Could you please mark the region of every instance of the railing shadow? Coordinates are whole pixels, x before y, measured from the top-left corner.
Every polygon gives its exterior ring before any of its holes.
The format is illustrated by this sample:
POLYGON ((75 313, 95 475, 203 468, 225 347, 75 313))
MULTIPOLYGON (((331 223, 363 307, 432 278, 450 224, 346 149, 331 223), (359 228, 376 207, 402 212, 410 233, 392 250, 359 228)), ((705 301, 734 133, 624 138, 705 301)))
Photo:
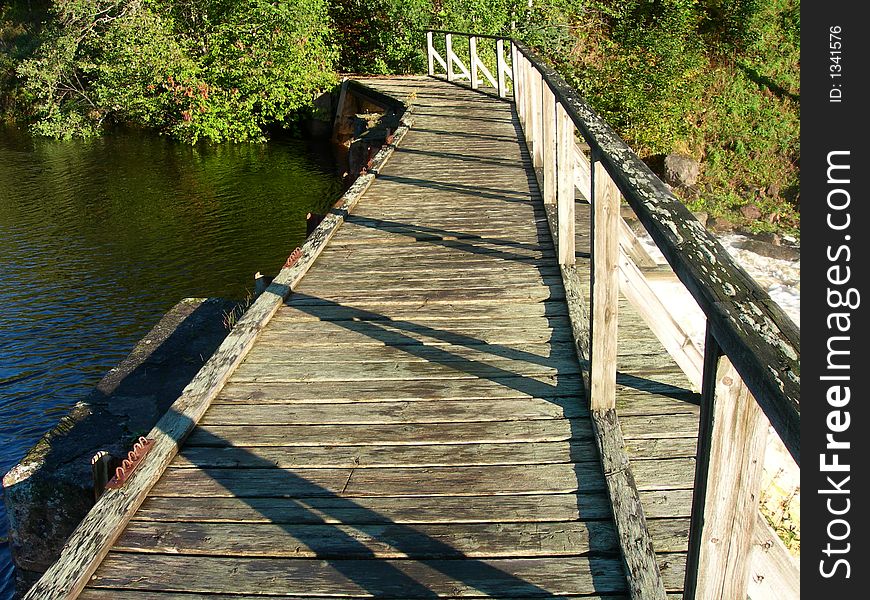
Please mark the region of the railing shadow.
POLYGON ((532 202, 532 196, 528 193, 518 192, 514 189, 490 187, 479 185, 468 185, 457 183, 452 183, 386 174, 379 174, 379 180, 429 189, 454 193, 471 197, 493 199, 508 202, 528 204, 532 202))
POLYGON ((401 154, 410 154, 442 159, 447 159, 461 162, 462 163, 475 163, 491 165, 515 169, 522 169, 527 168, 527 164, 521 160, 464 154, 453 152, 445 152, 401 147, 395 151, 401 154))
POLYGON ((536 233, 540 243, 530 244, 509 239, 492 237, 473 233, 395 221, 366 216, 351 216, 346 219, 347 223, 412 238, 416 241, 449 248, 461 250, 473 254, 485 254, 492 257, 507 260, 519 260, 528 261, 531 257, 526 255, 516 254, 472 244, 470 241, 495 246, 553 253, 552 248, 547 245, 542 233, 536 233))
MULTIPOLYGON (((234 447, 246 469, 268 472, 271 491, 254 492, 238 474, 238 469, 226 469, 194 464, 230 495, 244 502, 271 524, 277 525, 306 547, 311 558, 325 560, 328 566, 366 595, 394 598, 435 598, 446 583, 407 568, 413 560, 451 580, 450 588, 460 591, 474 590, 488 596, 510 596, 531 597, 552 596, 546 581, 532 582, 490 564, 490 558, 474 558, 408 524, 398 523, 342 494, 341 490, 330 489, 301 477, 288 468, 276 468, 274 461, 257 456, 254 450, 234 447), (407 559, 378 560, 375 551, 360 539, 348 533, 346 528, 353 528, 377 546, 387 547, 407 559), (257 498, 281 498, 287 501, 280 507, 269 507, 257 502, 257 498), (354 515, 351 523, 346 522, 348 513, 354 515), (365 527, 365 523, 377 523, 378 527, 365 527), (288 511, 294 513, 290 523, 287 518, 288 511)), ((594 590, 600 593, 622 592, 625 588, 614 584, 613 570, 621 568, 615 535, 602 528, 590 528, 590 547, 587 554, 593 579, 600 579, 594 590)), ((197 432, 197 446, 232 447, 229 442, 200 428, 197 432)), ((247 573, 240 568, 233 578, 239 586, 260 584, 260 573, 247 573)), ((300 584, 319 586, 312 576, 325 570, 315 563, 300 584)), ((279 560, 291 553, 284 549, 270 559, 266 551, 265 560, 279 560)), ((193 543, 200 541, 207 547, 211 540, 203 532, 203 540, 197 540, 194 535, 193 543)), ((144 585, 149 585, 147 572, 141 572, 144 585)), ((343 583, 334 579, 328 584, 339 588, 343 583)), ((295 572, 288 569, 284 577, 291 579, 295 572)), ((206 549, 203 554, 223 554, 206 549)), ((348 482, 354 470, 348 469, 348 482)), ((274 566, 282 571, 280 562, 274 566)))

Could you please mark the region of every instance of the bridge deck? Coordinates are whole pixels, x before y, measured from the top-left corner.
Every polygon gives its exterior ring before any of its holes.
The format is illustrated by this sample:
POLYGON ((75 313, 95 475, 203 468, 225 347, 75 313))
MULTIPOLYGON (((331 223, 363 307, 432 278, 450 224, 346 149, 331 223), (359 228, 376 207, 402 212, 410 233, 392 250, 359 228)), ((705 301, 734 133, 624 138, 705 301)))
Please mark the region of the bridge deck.
MULTIPOLYGON (((401 99, 415 91, 415 124, 371 188, 278 314, 270 322, 97 571, 81 598, 100 599, 234 597, 533 597, 560 595, 616 598, 628 596, 619 547, 572 341, 560 275, 533 173, 511 104, 431 79, 394 79, 369 82, 401 99)), ((678 371, 637 317, 621 318, 622 345, 619 410, 647 514, 668 591, 682 588, 697 418, 678 371)), ((589 246, 581 233, 577 242, 582 257, 589 246)), ((577 231, 588 231, 581 209, 577 231)))

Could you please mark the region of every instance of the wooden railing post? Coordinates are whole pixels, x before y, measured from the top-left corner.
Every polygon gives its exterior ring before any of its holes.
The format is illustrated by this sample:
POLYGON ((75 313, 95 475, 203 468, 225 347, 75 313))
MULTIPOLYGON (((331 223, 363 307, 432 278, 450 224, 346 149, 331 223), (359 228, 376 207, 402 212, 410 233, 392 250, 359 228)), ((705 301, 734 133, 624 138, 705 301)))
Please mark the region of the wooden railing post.
POLYGON ((433 40, 433 32, 428 30, 426 34, 427 38, 427 48, 428 70, 428 75, 433 76, 435 73, 434 64, 435 60, 434 56, 435 52, 433 40))
POLYGON ((469 36, 470 83, 472 89, 478 89, 480 82, 478 74, 477 40, 476 36, 469 36))
POLYGON ((596 159, 593 164, 592 193, 593 218, 592 223, 592 313, 591 336, 592 341, 591 364, 591 410, 602 410, 615 409, 619 284, 618 278, 620 195, 613 181, 600 161, 596 159))
POLYGON ((758 405, 712 334, 708 325, 705 347, 700 427, 684 598, 688 600, 729 600, 746 597, 749 583, 751 545, 759 502, 759 493, 767 432, 766 421, 758 405))
POLYGON ((558 244, 559 264, 564 265, 575 265, 575 204, 574 181, 574 158, 573 154, 574 140, 574 124, 560 102, 556 107, 556 140, 557 186, 558 244))
POLYGON ((557 160, 556 119, 556 105, 555 96, 548 85, 543 85, 543 93, 542 97, 543 105, 542 139, 543 147, 543 199, 545 204, 555 204, 557 197, 557 173, 556 164, 557 160))
POLYGON ((524 127, 524 131, 528 144, 531 153, 533 149, 533 125, 532 102, 533 91, 531 85, 531 72, 533 68, 529 60, 523 57, 523 97, 525 118, 524 127))
POLYGON ((496 40, 497 68, 497 84, 499 97, 507 97, 507 92, 505 76, 505 72, 507 69, 505 65, 504 46, 504 40, 500 38, 496 40))
POLYGON ((447 33, 449 34, 445 34, 446 55, 447 69, 447 80, 450 82, 454 81, 455 77, 454 72, 454 66, 452 58, 453 53, 452 46, 452 34, 447 33))
POLYGON ((525 128, 525 105, 524 72, 523 55, 514 47, 515 52, 514 67, 515 78, 514 81, 514 101, 519 121, 522 128, 525 128))
POLYGON ((536 168, 540 167, 543 159, 543 153, 541 150, 541 144, 543 119, 541 113, 541 75, 533 64, 529 70, 529 90, 530 112, 528 137, 532 143, 532 164, 536 168))

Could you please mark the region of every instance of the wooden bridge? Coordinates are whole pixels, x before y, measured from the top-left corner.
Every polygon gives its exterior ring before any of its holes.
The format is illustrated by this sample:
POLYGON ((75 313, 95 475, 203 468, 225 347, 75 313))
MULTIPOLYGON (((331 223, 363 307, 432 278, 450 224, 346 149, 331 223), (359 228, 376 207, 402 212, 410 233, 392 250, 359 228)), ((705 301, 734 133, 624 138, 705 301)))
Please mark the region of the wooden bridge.
POLYGON ((143 599, 566 597, 601 598, 798 598, 797 570, 758 512, 758 488, 768 420, 798 463, 799 336, 795 327, 582 100, 520 43, 474 35, 458 50, 451 32, 429 32, 430 76, 363 80, 372 95, 393 98, 402 123, 391 140, 232 331, 226 341, 149 435, 154 445, 123 486, 106 491, 28 598, 143 599), (709 319, 705 348, 693 342, 646 277, 664 273, 680 278, 709 319), (622 196, 671 263, 660 266, 644 251, 620 216, 622 196))

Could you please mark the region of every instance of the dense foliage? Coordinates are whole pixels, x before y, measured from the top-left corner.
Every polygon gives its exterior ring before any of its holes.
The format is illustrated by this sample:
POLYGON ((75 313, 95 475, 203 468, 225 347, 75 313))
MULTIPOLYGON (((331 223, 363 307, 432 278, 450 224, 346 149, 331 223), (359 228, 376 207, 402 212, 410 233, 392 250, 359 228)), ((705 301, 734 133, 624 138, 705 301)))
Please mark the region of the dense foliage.
POLYGON ((755 228, 797 230, 799 139, 799 0, 293 0, 15 0, 0 8, 0 111, 29 120, 37 132, 61 138, 95 133, 105 123, 121 122, 152 128, 186 141, 262 139, 267 128, 289 124, 310 106, 311 99, 337 82, 337 72, 372 73, 415 73, 426 69, 421 29, 431 27, 517 37, 535 48, 568 79, 642 156, 654 164, 663 154, 678 151, 702 161, 702 180, 697 188, 679 191, 691 206, 737 222, 753 219, 755 228))
POLYGON ((205 138, 215 141, 257 139, 267 125, 282 122, 310 104, 313 94, 333 83, 333 51, 326 40, 329 33, 325 0, 270 2, 263 0, 57 0, 46 7, 50 23, 40 34, 40 44, 30 56, 19 62, 15 71, 21 83, 21 93, 37 132, 61 138, 92 134, 107 120, 148 126, 190 142, 205 138))

